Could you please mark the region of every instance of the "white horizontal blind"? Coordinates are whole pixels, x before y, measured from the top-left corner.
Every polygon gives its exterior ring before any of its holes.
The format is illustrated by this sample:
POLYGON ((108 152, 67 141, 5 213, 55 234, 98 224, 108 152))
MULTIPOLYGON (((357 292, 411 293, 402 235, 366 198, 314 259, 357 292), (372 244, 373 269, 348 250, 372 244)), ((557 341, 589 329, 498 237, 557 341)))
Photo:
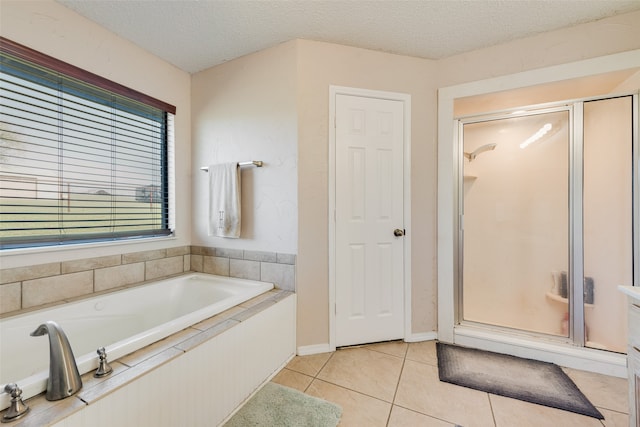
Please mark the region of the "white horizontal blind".
POLYGON ((105 240, 124 239, 171 234, 169 219, 168 150, 168 113, 163 110, 106 90, 31 63, 3 52, 0 56, 0 248, 9 248, 105 240))

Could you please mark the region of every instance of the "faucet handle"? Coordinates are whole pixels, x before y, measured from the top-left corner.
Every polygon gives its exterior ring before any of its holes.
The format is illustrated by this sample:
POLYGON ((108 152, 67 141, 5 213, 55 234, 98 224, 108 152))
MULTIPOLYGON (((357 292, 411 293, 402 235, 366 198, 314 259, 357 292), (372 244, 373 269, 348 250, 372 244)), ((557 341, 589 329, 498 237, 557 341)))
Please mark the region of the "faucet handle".
POLYGON ((22 417, 28 412, 30 408, 23 402, 21 397, 22 391, 15 383, 10 383, 5 385, 4 391, 11 396, 11 403, 9 408, 3 416, 0 422, 5 423, 11 422, 22 417))
POLYGON ((99 357, 99 366, 94 375, 95 378, 100 378, 110 374, 113 370, 111 366, 107 363, 107 355, 104 347, 97 348, 97 353, 99 357))

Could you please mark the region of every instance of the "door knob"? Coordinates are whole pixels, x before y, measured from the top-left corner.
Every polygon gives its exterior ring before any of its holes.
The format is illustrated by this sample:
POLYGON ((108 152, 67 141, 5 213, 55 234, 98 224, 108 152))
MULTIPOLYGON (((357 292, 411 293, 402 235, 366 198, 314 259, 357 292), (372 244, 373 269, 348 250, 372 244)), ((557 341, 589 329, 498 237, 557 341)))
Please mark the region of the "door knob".
POLYGON ((393 233, 394 233, 394 236, 399 237, 404 236, 405 232, 403 229, 395 229, 393 233))

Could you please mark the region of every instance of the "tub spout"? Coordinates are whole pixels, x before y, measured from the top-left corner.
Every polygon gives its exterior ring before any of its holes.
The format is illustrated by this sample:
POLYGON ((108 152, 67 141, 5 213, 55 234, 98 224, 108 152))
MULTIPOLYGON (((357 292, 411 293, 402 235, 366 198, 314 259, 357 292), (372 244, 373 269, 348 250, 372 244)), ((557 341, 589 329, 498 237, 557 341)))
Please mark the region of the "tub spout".
POLYGON ((71 347, 67 338, 61 327, 55 321, 48 321, 39 326, 35 331, 31 333, 31 336, 40 336, 45 334, 49 334, 50 354, 50 359, 49 376, 47 381, 46 400, 61 400, 74 394, 82 388, 82 382, 71 347))

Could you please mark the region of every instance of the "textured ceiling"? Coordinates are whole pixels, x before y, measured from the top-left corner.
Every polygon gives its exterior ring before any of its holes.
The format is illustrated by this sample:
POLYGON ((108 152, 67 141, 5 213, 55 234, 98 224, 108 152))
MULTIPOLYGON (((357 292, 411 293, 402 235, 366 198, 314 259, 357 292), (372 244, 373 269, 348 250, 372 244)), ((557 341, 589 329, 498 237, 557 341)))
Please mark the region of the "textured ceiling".
POLYGON ((125 0, 57 0, 62 4, 74 10, 104 27, 184 70, 193 73, 235 58, 296 38, 323 41, 431 59, 437 59, 539 33, 640 9, 640 0, 339 0, 125 0))

